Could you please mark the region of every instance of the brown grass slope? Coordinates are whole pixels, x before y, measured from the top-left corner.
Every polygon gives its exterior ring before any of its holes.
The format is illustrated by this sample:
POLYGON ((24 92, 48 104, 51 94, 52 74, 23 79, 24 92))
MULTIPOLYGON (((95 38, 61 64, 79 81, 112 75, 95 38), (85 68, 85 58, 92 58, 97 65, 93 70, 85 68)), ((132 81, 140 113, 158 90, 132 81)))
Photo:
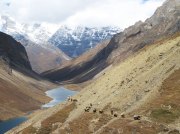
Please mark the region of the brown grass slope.
POLYGON ((29 77, 26 75, 22 73, 15 70, 14 69, 10 75, 8 71, 7 72, 7 67, 4 63, 0 63, 1 67, 0 68, 0 120, 4 120, 15 117, 20 116, 26 113, 40 108, 42 104, 46 103, 51 99, 47 97, 46 96, 44 92, 49 89, 54 87, 56 86, 47 81, 40 79, 39 80, 29 77))

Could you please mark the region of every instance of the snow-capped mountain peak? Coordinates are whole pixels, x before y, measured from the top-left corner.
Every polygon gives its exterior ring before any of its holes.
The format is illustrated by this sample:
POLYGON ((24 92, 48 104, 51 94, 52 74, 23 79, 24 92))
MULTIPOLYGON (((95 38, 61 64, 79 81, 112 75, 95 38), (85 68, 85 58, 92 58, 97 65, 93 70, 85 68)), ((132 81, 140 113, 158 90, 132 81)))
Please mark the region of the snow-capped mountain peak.
POLYGON ((28 24, 23 25, 23 27, 24 33, 28 35, 30 40, 33 40, 31 41, 38 43, 36 44, 47 42, 48 39, 52 36, 55 31, 51 30, 51 28, 47 25, 49 24, 45 25, 47 24, 40 24, 36 23, 32 25, 26 25, 28 24))
POLYGON ((85 52, 91 48, 92 48, 102 41, 110 39, 113 35, 121 31, 121 29, 117 27, 87 27, 81 26, 73 27, 61 26, 54 35, 50 38, 49 42, 52 44, 53 44, 58 47, 68 55, 68 56, 72 57, 76 57, 80 55, 85 52))
POLYGON ((40 23, 28 24, 22 23, 22 24, 17 22, 11 17, 8 15, 0 15, 0 31, 4 32, 11 35, 15 35, 20 34, 24 36, 34 42, 38 44, 41 44, 48 41, 49 38, 55 33, 59 26, 59 25, 52 24, 46 23, 40 23))

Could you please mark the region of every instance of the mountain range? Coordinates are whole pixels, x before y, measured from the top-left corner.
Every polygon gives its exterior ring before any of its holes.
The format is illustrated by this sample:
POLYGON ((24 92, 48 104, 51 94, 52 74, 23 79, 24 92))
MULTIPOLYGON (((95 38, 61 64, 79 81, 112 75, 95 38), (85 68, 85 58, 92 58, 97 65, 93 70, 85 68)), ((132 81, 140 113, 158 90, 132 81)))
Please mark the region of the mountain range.
POLYGON ((16 22, 14 19, 7 15, 2 15, 0 18, 0 31, 1 31, 8 34, 12 36, 18 41, 22 43, 25 47, 27 51, 28 56, 33 70, 37 72, 38 73, 40 73, 59 66, 62 63, 68 60, 70 60, 70 58, 59 49, 56 47, 47 42, 48 38, 54 33, 50 31, 52 30, 51 26, 46 24, 32 24, 34 25, 23 24, 16 22))
POLYGON ((14 19, 7 15, 1 15, 0 20, 0 31, 1 31, 8 34, 12 36, 18 41, 22 43, 26 48, 33 70, 39 73, 55 68, 61 65, 72 58, 74 58, 78 56, 92 48, 98 43, 104 40, 109 39, 116 33, 120 31, 120 29, 118 28, 111 27, 95 28, 81 27, 71 28, 66 26, 62 26, 53 24, 44 23, 38 24, 40 23, 29 24, 19 23, 14 20, 14 19))

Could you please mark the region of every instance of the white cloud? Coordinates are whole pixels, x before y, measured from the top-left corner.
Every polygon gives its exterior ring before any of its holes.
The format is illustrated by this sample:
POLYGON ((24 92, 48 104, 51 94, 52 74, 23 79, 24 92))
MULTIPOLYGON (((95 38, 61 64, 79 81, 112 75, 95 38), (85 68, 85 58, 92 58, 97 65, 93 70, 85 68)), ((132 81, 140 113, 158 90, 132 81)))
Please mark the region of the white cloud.
POLYGON ((141 2, 143 1, 137 0, 110 0, 112 1, 106 0, 106 2, 102 2, 101 5, 98 5, 98 4, 91 7, 89 7, 82 12, 78 12, 70 17, 64 22, 65 24, 76 25, 80 23, 81 24, 93 26, 94 25, 98 26, 111 25, 115 25, 124 28, 133 24, 137 21, 140 20, 144 21, 146 19, 152 15, 157 7, 161 5, 163 1, 161 0, 151 0, 144 3, 141 2))
POLYGON ((16 19, 20 21, 32 22, 37 21, 42 22, 57 23, 61 23, 71 25, 75 25, 98 26, 103 26, 112 25, 119 26, 122 28, 124 28, 135 23, 136 21, 140 20, 144 20, 152 15, 156 8, 162 4, 165 0, 150 0, 146 1, 140 0, 11 0, 11 5, 8 7, 2 9, 7 12, 16 19))

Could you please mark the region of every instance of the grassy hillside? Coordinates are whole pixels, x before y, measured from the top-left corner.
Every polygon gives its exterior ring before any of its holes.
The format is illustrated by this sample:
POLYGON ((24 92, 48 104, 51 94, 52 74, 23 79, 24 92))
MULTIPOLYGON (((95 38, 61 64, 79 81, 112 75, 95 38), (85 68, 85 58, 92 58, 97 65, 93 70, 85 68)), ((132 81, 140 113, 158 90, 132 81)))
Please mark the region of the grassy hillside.
MULTIPOLYGON (((170 133, 178 132, 173 129, 179 129, 177 123, 179 123, 179 86, 180 52, 180 37, 178 33, 176 35, 165 40, 154 43, 144 48, 130 57, 119 65, 109 67, 104 73, 91 84, 86 87, 78 94, 74 96, 78 101, 75 106, 71 109, 69 114, 65 120, 57 120, 53 123, 49 120, 51 122, 48 127, 49 128, 48 133, 52 132, 57 133, 71 133, 75 134, 94 133, 109 133, 113 132, 116 133, 120 131, 127 134, 130 134, 134 132, 151 134, 155 133, 168 131, 170 133), (142 117, 141 121, 134 121, 132 116, 136 114, 140 114, 142 117), (92 103, 92 107, 89 112, 85 112, 84 109, 92 103), (117 117, 111 116, 111 110, 117 113, 117 117), (125 114, 125 118, 120 117, 121 112, 125 114), (94 114, 93 112, 94 107, 98 111, 94 114), (102 114, 99 113, 100 110, 104 110, 102 114), (170 109, 166 108, 170 105, 170 109)), ((65 102, 64 104, 58 105, 50 109, 34 114, 30 120, 15 130, 20 133, 25 128, 24 132, 32 130, 38 132, 42 131, 42 129, 47 130, 43 125, 45 121, 48 125, 48 119, 53 119, 54 115, 62 113, 72 102, 65 102)))

